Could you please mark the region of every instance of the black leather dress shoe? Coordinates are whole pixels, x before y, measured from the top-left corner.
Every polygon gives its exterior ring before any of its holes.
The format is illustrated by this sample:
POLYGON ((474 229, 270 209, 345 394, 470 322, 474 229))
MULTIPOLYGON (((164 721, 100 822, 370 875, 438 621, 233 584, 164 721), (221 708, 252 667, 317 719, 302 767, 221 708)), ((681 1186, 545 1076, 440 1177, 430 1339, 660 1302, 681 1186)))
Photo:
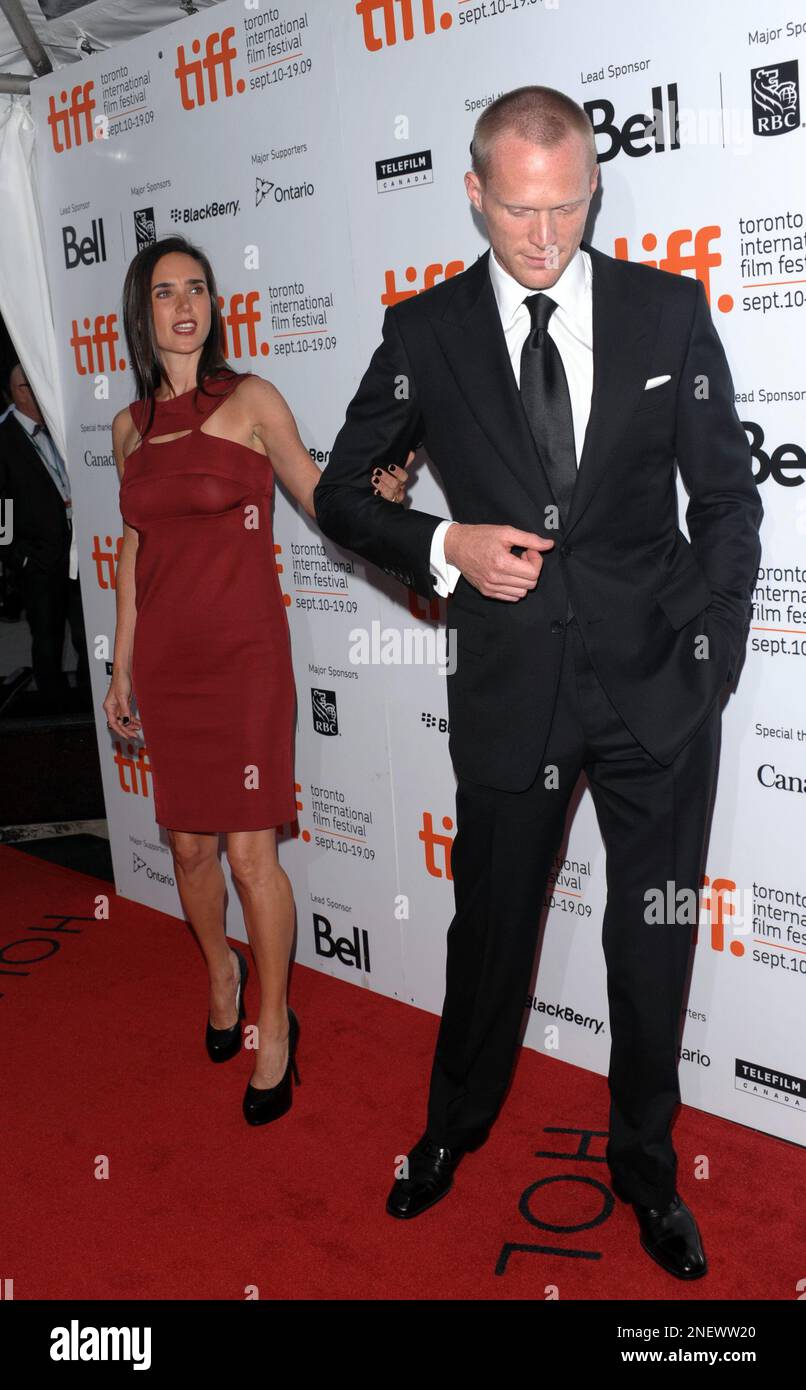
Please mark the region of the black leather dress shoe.
POLYGON ((402 1219, 414 1218, 445 1196, 452 1186, 454 1170, 467 1149, 451 1149, 439 1146, 425 1134, 408 1154, 408 1177, 396 1179, 387 1199, 386 1209, 389 1214, 402 1219))
POLYGON ((633 1203, 641 1233, 640 1242, 645 1251, 668 1272, 678 1278, 687 1280, 702 1277, 707 1271, 707 1263, 695 1218, 677 1192, 671 1202, 661 1209, 633 1203))

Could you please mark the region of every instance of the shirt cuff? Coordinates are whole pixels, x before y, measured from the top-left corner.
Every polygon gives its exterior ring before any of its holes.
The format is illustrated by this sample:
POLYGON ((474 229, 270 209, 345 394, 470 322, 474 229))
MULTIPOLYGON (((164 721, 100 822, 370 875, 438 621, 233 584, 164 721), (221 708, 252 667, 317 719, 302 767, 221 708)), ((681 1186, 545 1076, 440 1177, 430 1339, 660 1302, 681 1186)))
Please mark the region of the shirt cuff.
POLYGON ((454 590, 462 571, 456 566, 446 561, 444 550, 444 538, 448 528, 453 523, 449 520, 445 520, 439 524, 435 530, 432 538, 429 563, 432 574, 435 578, 435 591, 440 596, 445 597, 454 590))

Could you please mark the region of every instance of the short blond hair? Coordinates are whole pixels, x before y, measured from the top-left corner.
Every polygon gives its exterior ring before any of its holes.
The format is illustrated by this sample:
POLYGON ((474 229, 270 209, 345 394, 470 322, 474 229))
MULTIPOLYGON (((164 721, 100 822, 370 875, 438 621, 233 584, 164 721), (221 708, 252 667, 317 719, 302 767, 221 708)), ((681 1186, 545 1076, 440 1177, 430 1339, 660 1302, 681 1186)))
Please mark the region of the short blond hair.
POLYGON ((470 148, 472 168, 482 183, 489 177, 493 142, 503 134, 513 134, 541 146, 551 148, 561 143, 574 131, 581 136, 588 147, 591 172, 598 159, 592 123, 583 108, 561 91, 546 86, 524 86, 505 93, 487 106, 477 119, 470 148))

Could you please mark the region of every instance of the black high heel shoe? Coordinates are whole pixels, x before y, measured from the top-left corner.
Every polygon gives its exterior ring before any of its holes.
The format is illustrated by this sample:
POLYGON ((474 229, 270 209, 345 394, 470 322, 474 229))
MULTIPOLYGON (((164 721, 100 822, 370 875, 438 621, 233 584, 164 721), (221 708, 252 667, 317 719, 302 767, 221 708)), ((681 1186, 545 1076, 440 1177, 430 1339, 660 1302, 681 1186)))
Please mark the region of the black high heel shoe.
POLYGON ((233 948, 239 961, 240 978, 236 992, 236 1007, 238 1014, 236 1021, 231 1027, 224 1029, 213 1028, 208 1019, 205 1038, 208 1055, 213 1062, 223 1062, 229 1060, 239 1052, 242 1042, 241 1020, 245 1017, 245 1008, 243 996, 248 976, 248 966, 245 958, 237 948, 233 948))
POLYGON ((282 1079, 272 1088, 256 1088, 248 1082, 243 1099, 242 1107, 245 1118, 250 1125, 261 1125, 277 1119, 290 1109, 292 1102, 291 1072, 298 1086, 300 1080, 295 1058, 296 1049, 300 1030, 297 1016, 289 1006, 288 1060, 282 1079))

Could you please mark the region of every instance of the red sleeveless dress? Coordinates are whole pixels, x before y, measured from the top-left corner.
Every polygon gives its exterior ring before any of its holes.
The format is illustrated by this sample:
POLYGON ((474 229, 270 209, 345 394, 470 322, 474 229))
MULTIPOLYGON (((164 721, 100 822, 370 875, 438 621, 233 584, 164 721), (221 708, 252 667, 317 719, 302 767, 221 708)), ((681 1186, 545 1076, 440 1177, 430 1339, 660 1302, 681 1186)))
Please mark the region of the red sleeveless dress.
MULTIPOLYGON (((199 427, 249 374, 205 378, 206 395, 194 388, 172 399, 155 402, 154 420, 148 434, 127 458, 120 490, 120 510, 125 522, 138 533, 135 572, 136 619, 132 659, 132 685, 151 771, 157 823, 176 830, 211 832, 263 829, 294 820, 293 742, 296 702, 288 623, 275 563, 272 526, 273 471, 266 455, 244 445, 207 434, 199 427), (188 434, 167 443, 151 443, 151 438, 188 430, 188 434)), ((129 408, 141 436, 147 417, 146 402, 137 400, 129 408)))

